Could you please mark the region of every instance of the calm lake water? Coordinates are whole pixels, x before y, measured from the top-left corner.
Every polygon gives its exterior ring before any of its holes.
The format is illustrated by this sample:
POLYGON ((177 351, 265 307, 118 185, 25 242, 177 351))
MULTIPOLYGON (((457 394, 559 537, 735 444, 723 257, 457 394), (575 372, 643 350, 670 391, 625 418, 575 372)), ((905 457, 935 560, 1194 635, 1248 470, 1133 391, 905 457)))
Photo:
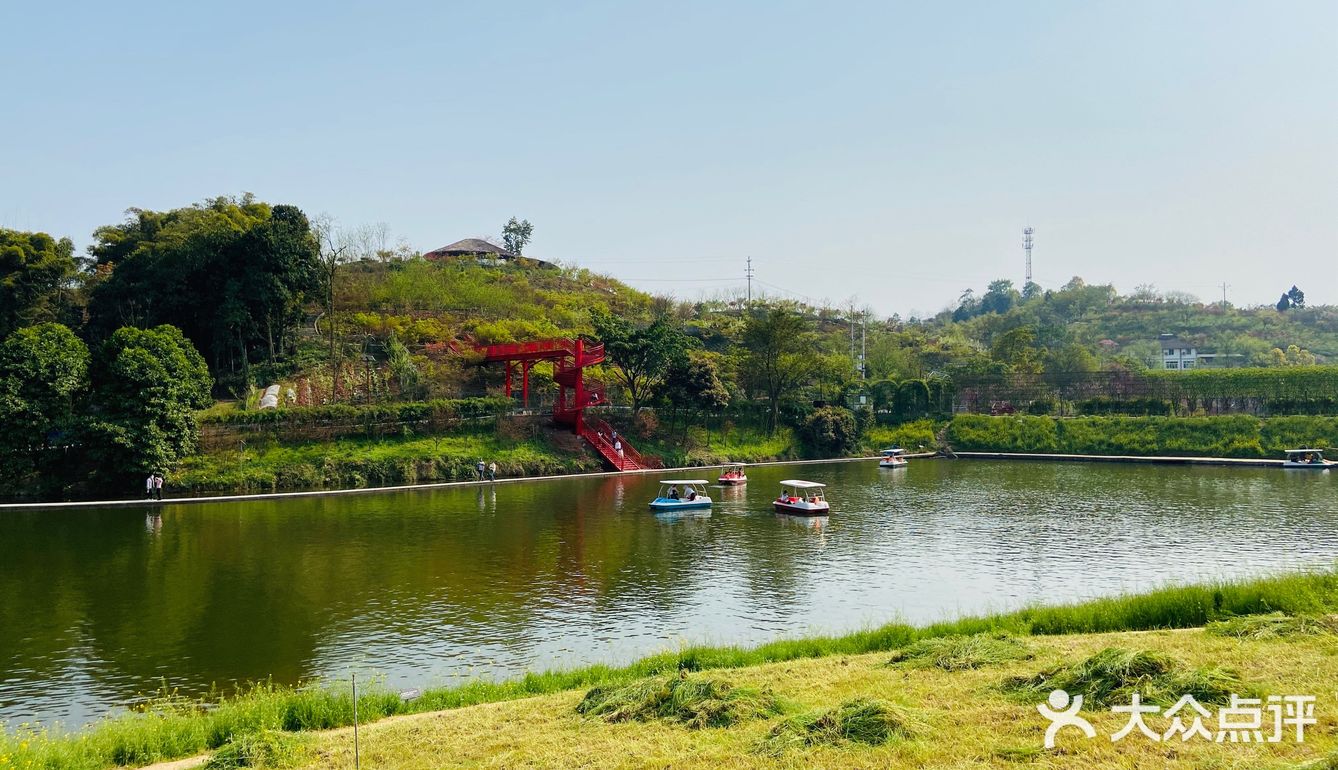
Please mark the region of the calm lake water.
POLYGON ((718 502, 710 515, 670 518, 647 512, 657 481, 646 477, 577 479, 418 492, 233 504, 162 506, 160 518, 135 509, 0 514, 0 720, 83 723, 164 684, 188 694, 267 676, 282 682, 377 673, 393 687, 424 686, 595 661, 622 662, 689 642, 750 643, 811 632, 840 632, 899 619, 920 622, 1041 601, 1074 600, 1181 581, 1331 565, 1338 556, 1338 476, 1328 471, 1064 463, 925 460, 892 472, 868 462, 753 468, 747 488, 711 489, 718 502), (833 514, 824 521, 793 520, 769 512, 779 479, 797 477, 829 483, 833 514))

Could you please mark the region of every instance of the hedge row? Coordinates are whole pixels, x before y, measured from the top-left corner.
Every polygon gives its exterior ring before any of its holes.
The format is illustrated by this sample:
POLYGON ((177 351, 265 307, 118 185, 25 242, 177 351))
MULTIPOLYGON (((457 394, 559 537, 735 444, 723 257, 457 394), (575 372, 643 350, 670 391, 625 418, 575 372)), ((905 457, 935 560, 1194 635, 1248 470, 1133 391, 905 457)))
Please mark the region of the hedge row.
POLYGON ((339 404, 323 406, 294 407, 203 415, 201 425, 307 425, 351 423, 417 422, 421 421, 489 416, 510 411, 514 406, 514 401, 503 396, 459 399, 446 399, 418 402, 360 405, 339 404))
POLYGON ((951 448, 962 451, 1159 456, 1196 456, 1281 459, 1284 449, 1338 446, 1338 417, 1295 416, 1263 419, 1244 415, 1209 417, 1096 417, 1058 418, 1039 416, 1011 416, 959 415, 952 420, 947 434, 951 448))

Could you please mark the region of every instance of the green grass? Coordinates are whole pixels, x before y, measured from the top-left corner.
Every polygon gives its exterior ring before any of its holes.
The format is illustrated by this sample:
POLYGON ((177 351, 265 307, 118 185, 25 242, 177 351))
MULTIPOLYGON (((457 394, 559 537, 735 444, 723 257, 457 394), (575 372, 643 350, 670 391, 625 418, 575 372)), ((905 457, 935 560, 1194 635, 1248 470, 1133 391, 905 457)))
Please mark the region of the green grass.
POLYGON ((728 727, 743 721, 763 718, 781 713, 782 709, 777 699, 769 694, 745 688, 738 688, 720 680, 707 677, 670 676, 645 679, 622 686, 601 686, 589 690, 576 708, 577 713, 609 722, 644 721, 660 720, 677 723, 692 728, 728 727))
POLYGON ((304 763, 310 756, 309 740, 304 736, 270 730, 264 730, 238 736, 221 747, 211 756, 204 766, 205 770, 236 770, 240 768, 277 768, 290 767, 304 763))
POLYGON ((543 437, 509 439, 490 430, 408 438, 354 439, 292 445, 269 444, 243 450, 214 452, 186 459, 170 481, 174 488, 182 491, 229 490, 272 491, 282 489, 301 489, 362 487, 473 479, 477 460, 496 461, 499 474, 504 477, 587 472, 603 469, 592 453, 562 451, 543 437))
POLYGON ((1190 695, 1203 704, 1227 704, 1232 693, 1243 694, 1250 691, 1236 672, 1214 666, 1191 668, 1159 652, 1109 647, 1078 663, 1061 665, 1029 677, 1011 679, 1005 682, 1004 689, 1022 698, 1042 699, 1052 690, 1061 689, 1073 694, 1083 694, 1088 705, 1102 707, 1129 702, 1133 693, 1138 693, 1145 702, 1168 706, 1184 695, 1190 695))
POLYGON ((995 634, 981 634, 923 639, 895 652, 888 664, 915 667, 935 667, 948 671, 958 671, 998 665, 1016 660, 1027 659, 1033 656, 1029 645, 1008 633, 995 634))
POLYGON ((818 745, 838 745, 848 742, 877 746, 894 739, 911 739, 924 728, 906 709, 885 701, 869 699, 855 699, 841 703, 835 708, 786 720, 774 727, 760 747, 761 753, 777 755, 791 749, 812 747, 818 745))
MULTIPOLYGON (((844 635, 782 640, 751 648, 693 646, 652 656, 620 668, 601 665, 531 674, 504 682, 476 681, 459 686, 429 689, 412 702, 402 702, 396 694, 373 688, 359 694, 359 716, 367 722, 395 714, 433 711, 586 688, 625 685, 644 678, 694 671, 736 668, 815 657, 893 651, 925 639, 1003 633, 1024 636, 1199 627, 1231 617, 1282 612, 1294 615, 1321 615, 1338 611, 1338 570, 1208 584, 1170 587, 1147 593, 963 619, 919 627, 895 623, 844 635)), ((351 724, 352 702, 348 689, 292 688, 262 683, 235 695, 208 697, 211 708, 170 698, 158 699, 139 711, 108 718, 77 733, 20 728, 0 733, 0 756, 8 757, 14 767, 53 770, 92 770, 112 766, 137 765, 181 757, 219 747, 238 735, 261 730, 317 730, 351 724)))
POLYGON ((1209 623, 1206 628, 1207 632, 1219 635, 1238 638, 1261 639, 1293 638, 1304 636, 1338 635, 1338 616, 1332 615, 1320 616, 1298 615, 1289 615, 1281 613, 1272 613, 1264 615, 1235 617, 1209 623))
POLYGON ((864 448, 871 453, 876 453, 886 448, 900 446, 908 452, 927 451, 933 451, 937 448, 936 433, 943 423, 925 419, 893 426, 875 425, 871 426, 865 431, 862 441, 864 448))

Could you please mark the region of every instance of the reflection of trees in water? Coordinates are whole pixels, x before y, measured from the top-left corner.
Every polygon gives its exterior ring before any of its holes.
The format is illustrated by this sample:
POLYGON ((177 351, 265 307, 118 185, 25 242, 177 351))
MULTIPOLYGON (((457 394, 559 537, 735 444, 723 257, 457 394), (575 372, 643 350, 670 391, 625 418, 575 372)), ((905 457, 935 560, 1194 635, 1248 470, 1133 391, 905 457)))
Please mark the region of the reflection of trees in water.
MULTIPOLYGON (((895 559, 930 554, 970 554, 970 586, 986 585, 996 577, 1025 581, 1025 564, 1046 565, 1082 546, 1094 553, 1146 552, 1171 539, 1218 545, 1274 532, 1301 542, 1323 542, 1331 525, 1331 479, 1268 470, 925 461, 891 477, 871 463, 805 467, 804 475, 832 484, 833 514, 821 532, 781 523, 769 510, 776 482, 794 468, 750 468, 752 493, 730 514, 668 522, 657 520, 646 508, 657 479, 629 476, 391 494, 162 508, 161 530, 145 523, 148 509, 10 514, 0 519, 0 667, 55 689, 84 675, 117 692, 152 690, 162 675, 187 690, 266 676, 289 682, 315 674, 328 650, 403 644, 415 651, 468 655, 503 648, 511 660, 524 659, 560 634, 583 639, 595 625, 623 634, 685 621, 702 604, 777 618, 795 617, 830 592, 850 588, 814 575, 901 583, 895 559)), ((1115 569, 1087 559, 1088 570, 1115 569)))

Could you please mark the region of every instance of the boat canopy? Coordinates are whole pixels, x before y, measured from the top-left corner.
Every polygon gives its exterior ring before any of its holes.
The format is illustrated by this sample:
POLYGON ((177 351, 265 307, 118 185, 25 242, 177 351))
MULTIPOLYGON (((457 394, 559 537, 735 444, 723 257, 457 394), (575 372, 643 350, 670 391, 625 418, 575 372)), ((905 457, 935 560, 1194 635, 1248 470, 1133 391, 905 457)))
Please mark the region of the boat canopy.
POLYGON ((692 480, 664 480, 659 483, 663 486, 666 485, 704 485, 710 482, 706 481, 708 480, 698 479, 692 480))
POLYGON ((890 456, 904 454, 905 450, 900 447, 894 447, 882 450, 882 454, 885 456, 890 456))
POLYGON ((783 486, 787 486, 799 489, 825 488, 826 484, 801 480, 784 480, 779 483, 783 486))
POLYGON ((1294 449, 1292 450, 1285 450, 1286 455, 1307 454, 1320 454, 1325 450, 1315 449, 1294 449))

